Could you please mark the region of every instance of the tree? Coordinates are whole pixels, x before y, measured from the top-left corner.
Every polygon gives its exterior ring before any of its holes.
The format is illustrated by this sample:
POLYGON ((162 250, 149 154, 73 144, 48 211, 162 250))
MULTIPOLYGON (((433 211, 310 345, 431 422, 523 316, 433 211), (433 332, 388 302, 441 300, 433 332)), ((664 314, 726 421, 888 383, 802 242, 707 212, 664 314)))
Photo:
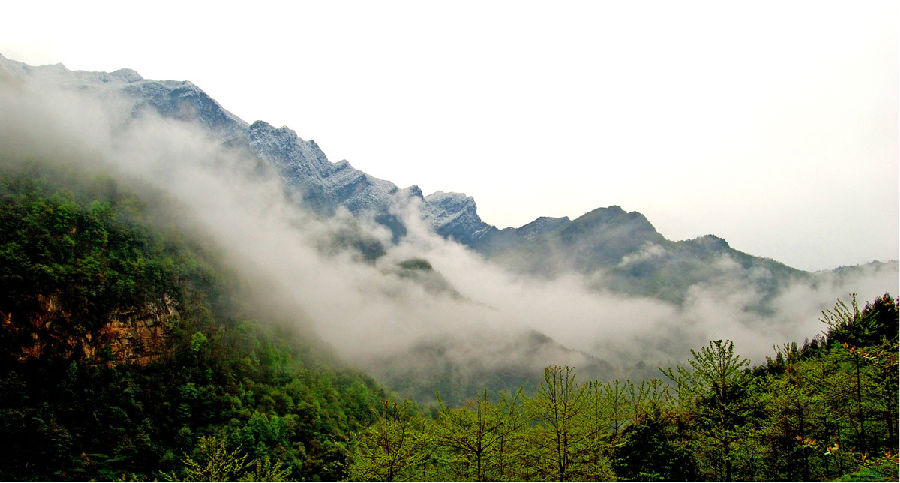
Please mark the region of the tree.
POLYGON ((486 389, 476 399, 467 401, 464 406, 456 409, 447 408, 439 398, 440 408, 437 418, 438 443, 451 451, 455 457, 456 467, 460 461, 466 469, 473 463, 472 470, 457 471, 457 476, 470 477, 477 481, 485 481, 488 459, 499 442, 502 434, 501 429, 503 422, 497 415, 497 407, 490 403, 486 389))
POLYGON ((627 380, 622 382, 617 379, 612 382, 608 382, 604 384, 602 389, 603 395, 603 404, 608 413, 609 422, 613 431, 613 439, 618 438, 619 434, 625 423, 630 417, 630 412, 631 408, 627 405, 626 395, 633 390, 633 383, 627 380))
POLYGON ((882 445, 879 435, 885 433, 884 444, 890 448, 896 447, 897 433, 897 377, 898 309, 898 302, 887 293, 877 298, 860 311, 855 294, 851 294, 850 306, 839 299, 833 308, 823 311, 820 320, 828 327, 825 332, 826 342, 831 351, 844 356, 844 361, 850 365, 850 378, 853 382, 852 405, 843 404, 848 411, 851 406, 855 411, 853 427, 856 434, 855 442, 857 450, 863 453, 882 445), (871 429, 870 425, 883 426, 883 431, 871 429), (871 415, 874 420, 869 421, 871 415))
POLYGON ((846 344, 857 347, 872 346, 887 342, 898 342, 898 303, 888 293, 867 304, 861 312, 858 306, 855 294, 851 294, 851 302, 849 307, 843 301, 838 300, 833 308, 823 311, 820 320, 828 327, 826 334, 829 343, 846 344))
POLYGON ((522 404, 522 387, 510 398, 504 393, 500 392, 500 399, 495 408, 495 414, 500 423, 497 429, 498 435, 497 446, 497 479, 502 481, 509 477, 511 463, 510 459, 518 449, 517 445, 524 439, 521 430, 527 425, 522 404))
POLYGON ((672 481, 692 481, 697 478, 696 465, 691 455, 676 443, 673 431, 674 425, 665 419, 661 413, 654 412, 626 427, 622 433, 621 437, 614 447, 613 467, 617 476, 628 480, 647 481, 655 480, 672 481))
POLYGON ((359 481, 377 481, 420 480, 425 479, 414 472, 427 456, 426 446, 427 441, 423 418, 414 413, 414 408, 408 400, 400 404, 384 401, 381 418, 360 435, 350 468, 349 479, 359 481))
POLYGON ((554 462, 555 476, 560 482, 571 477, 571 468, 580 446, 589 436, 581 420, 588 409, 588 386, 581 386, 576 382, 574 369, 568 366, 560 367, 555 365, 545 368, 544 379, 534 399, 529 400, 532 413, 539 423, 545 436, 544 441, 550 449, 550 459, 554 462))
POLYGON ((696 417, 698 433, 702 440, 700 446, 715 477, 720 480, 729 481, 733 479, 733 456, 734 444, 739 438, 740 427, 744 424, 748 408, 747 387, 751 377, 748 371, 749 360, 735 354, 732 341, 714 340, 698 351, 691 350, 692 358, 689 362, 690 368, 679 366, 663 370, 663 374, 675 383, 680 403, 696 417))

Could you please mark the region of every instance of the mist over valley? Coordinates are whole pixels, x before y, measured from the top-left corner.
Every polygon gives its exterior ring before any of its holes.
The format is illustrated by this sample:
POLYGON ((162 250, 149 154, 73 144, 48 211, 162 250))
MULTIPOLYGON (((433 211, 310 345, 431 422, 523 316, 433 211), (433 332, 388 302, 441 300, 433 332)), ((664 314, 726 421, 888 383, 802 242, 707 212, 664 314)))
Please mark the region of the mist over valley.
POLYGON ((480 220, 474 199, 458 193, 423 194, 416 186, 401 188, 352 167, 347 161, 332 163, 313 141, 304 140, 291 130, 238 119, 190 82, 152 81, 126 69, 110 73, 69 71, 60 65, 36 67, 1 58, 2 111, 6 120, 0 130, 0 151, 5 169, 34 165, 85 176, 108 176, 121 191, 158 193, 148 200, 155 224, 202 239, 240 279, 237 297, 266 317, 314 334, 334 349, 340 357, 408 397, 427 402, 440 389, 445 400, 462 401, 478 388, 508 389, 537 381, 545 365, 574 365, 584 377, 638 378, 658 376, 657 368, 686 359, 690 349, 713 339, 732 339, 740 353, 758 362, 777 343, 803 340, 822 331, 819 312, 855 292, 862 301, 897 289, 897 261, 879 262, 831 271, 807 272, 735 250, 715 235, 680 241, 666 240, 643 215, 614 206, 599 208, 574 219, 541 217, 523 227, 499 229, 480 220))

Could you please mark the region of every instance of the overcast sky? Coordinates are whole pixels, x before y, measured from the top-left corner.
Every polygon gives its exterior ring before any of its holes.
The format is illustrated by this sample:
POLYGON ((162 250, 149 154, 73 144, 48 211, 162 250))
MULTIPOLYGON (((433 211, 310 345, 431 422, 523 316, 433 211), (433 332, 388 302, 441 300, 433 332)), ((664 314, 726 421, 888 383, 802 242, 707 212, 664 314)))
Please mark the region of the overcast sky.
POLYGON ((405 187, 416 183, 425 191, 461 191, 475 197, 482 219, 500 227, 522 225, 539 216, 578 216, 597 207, 615 205, 644 214, 665 237, 676 240, 714 233, 740 250, 812 270, 898 257, 898 19, 898 2, 757 1, 423 2, 220 2, 198 5, 185 2, 30 2, 4 2, 0 31, 0 55, 31 64, 62 63, 72 70, 114 70, 127 66, 152 79, 191 80, 239 117, 292 127, 303 139, 314 139, 333 161, 347 159, 357 168, 405 187))

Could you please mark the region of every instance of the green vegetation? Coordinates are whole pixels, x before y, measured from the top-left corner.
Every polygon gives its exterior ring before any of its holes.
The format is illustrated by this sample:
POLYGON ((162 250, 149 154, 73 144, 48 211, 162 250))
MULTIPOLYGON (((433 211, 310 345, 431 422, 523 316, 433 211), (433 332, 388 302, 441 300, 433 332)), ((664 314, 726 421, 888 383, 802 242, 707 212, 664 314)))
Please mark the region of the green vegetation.
POLYGON ((0 480, 176 479, 249 480, 343 479, 354 433, 370 425, 385 394, 369 377, 344 368, 298 338, 297 331, 252 320, 237 307, 229 275, 210 252, 187 239, 152 227, 149 211, 136 197, 118 192, 102 179, 82 180, 78 196, 61 188, 48 177, 8 174, 0 182, 0 434, 0 480))
POLYGON ((522 480, 707 480, 724 481, 747 480, 897 480, 898 304, 887 294, 859 310, 854 301, 850 307, 842 303, 822 315, 828 329, 824 335, 800 347, 794 344, 779 348, 766 364, 750 369, 748 361, 735 353, 732 342, 717 340, 693 352, 689 364, 661 371, 667 380, 655 379, 638 383, 616 381, 579 383, 572 367, 547 367, 543 383, 532 397, 499 395, 492 400, 484 392, 458 409, 443 407, 428 417, 405 406, 385 407, 377 423, 359 437, 350 469, 351 478, 363 480, 464 480, 487 481, 522 480))
POLYGON ((404 260, 399 263, 400 268, 404 270, 413 270, 432 271, 433 269, 432 265, 427 260, 418 258, 413 258, 411 259, 404 260))
MULTIPOLYGON (((713 341, 695 351, 685 365, 663 370, 661 378, 644 381, 579 381, 573 368, 551 366, 532 394, 479 392, 461 406, 448 406, 440 399, 428 409, 391 397, 369 377, 340 365, 310 334, 266 320, 239 296, 239 279, 221 264, 214 248, 157 222, 164 200, 144 192, 140 198, 104 178, 67 178, 65 186, 42 172, 25 170, 0 176, 0 435, 0 480, 222 480, 249 481, 306 480, 898 480, 898 303, 887 294, 859 309, 854 299, 823 312, 824 334, 800 346, 793 344, 777 348, 766 364, 752 368, 729 341, 713 341)), ((413 258, 400 264, 404 270, 429 273, 430 263, 413 258)))

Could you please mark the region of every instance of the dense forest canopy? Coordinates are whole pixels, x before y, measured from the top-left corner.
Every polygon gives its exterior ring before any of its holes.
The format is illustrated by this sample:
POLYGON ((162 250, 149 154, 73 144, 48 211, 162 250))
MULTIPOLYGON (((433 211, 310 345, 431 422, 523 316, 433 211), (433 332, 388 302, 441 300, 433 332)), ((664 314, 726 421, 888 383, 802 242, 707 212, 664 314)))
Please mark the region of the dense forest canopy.
MULTIPOLYGON (((0 435, 0 480, 170 479, 183 480, 845 480, 897 480, 898 304, 888 293, 859 307, 854 297, 822 313, 823 333, 806 342, 776 347, 766 363, 752 367, 729 340, 715 340, 692 351, 692 358, 647 380, 582 380, 573 367, 549 366, 531 389, 508 392, 477 391, 463 404, 445 403, 438 393, 433 405, 423 406, 392 395, 366 375, 341 363, 316 338, 270 320, 241 299, 240 280, 222 264, 214 245, 156 222, 148 201, 166 203, 160 196, 131 190, 106 177, 63 173, 34 165, 0 172, 0 435)), ((429 272, 428 261, 410 259, 402 269, 429 272)))
POLYGON ((88 188, 76 194, 60 187, 59 182, 35 172, 4 175, 0 183, 0 372, 1 480, 175 479, 339 479, 345 475, 345 463, 354 432, 371 424, 386 393, 364 374, 347 368, 290 330, 257 320, 239 308, 228 277, 213 254, 185 238, 150 227, 141 200, 120 191, 107 179, 82 179, 88 188))

